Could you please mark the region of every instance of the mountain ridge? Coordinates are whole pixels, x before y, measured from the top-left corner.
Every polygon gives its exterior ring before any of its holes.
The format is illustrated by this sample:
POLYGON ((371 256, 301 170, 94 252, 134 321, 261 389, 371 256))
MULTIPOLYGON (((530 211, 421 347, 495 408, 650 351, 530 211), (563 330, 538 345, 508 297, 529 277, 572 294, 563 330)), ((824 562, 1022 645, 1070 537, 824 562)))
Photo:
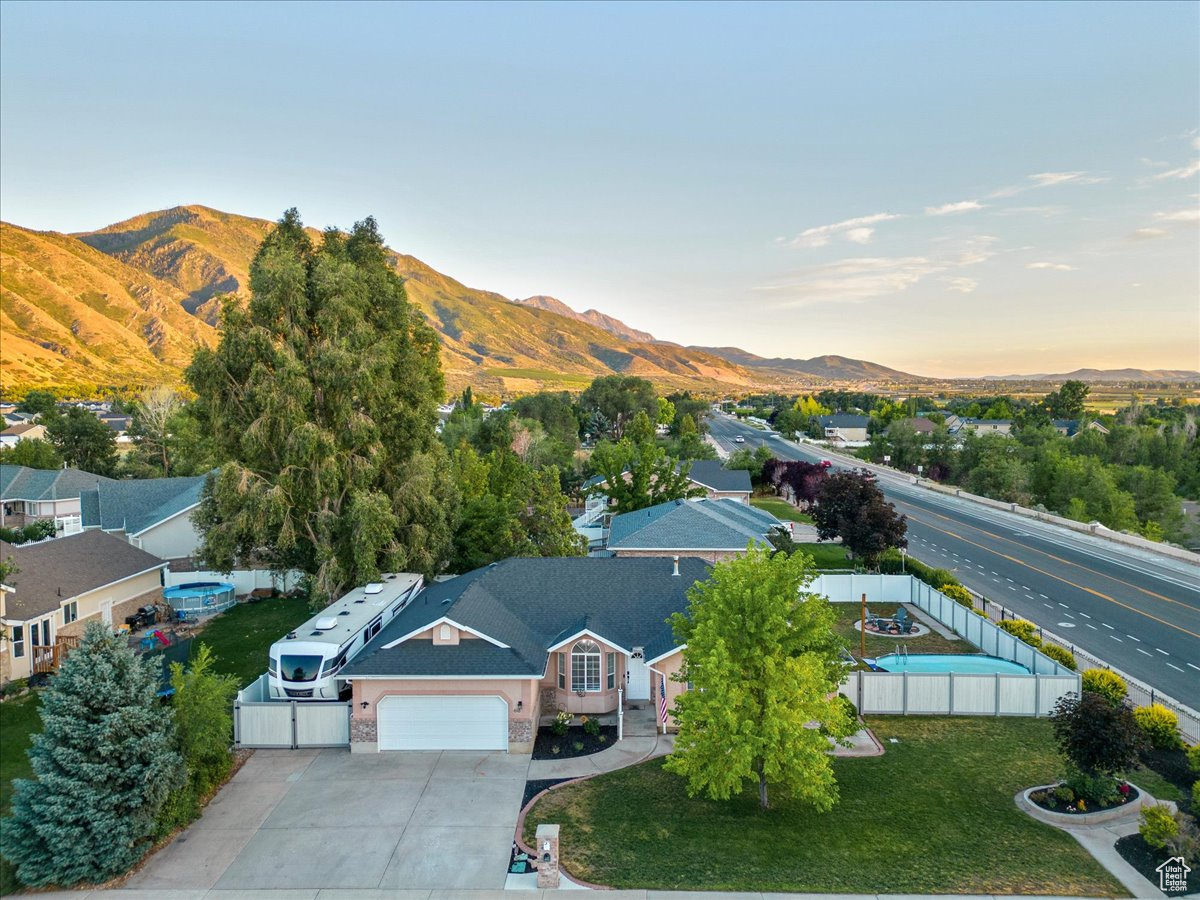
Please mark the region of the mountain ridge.
POLYGON ((536 295, 522 299, 517 299, 511 302, 535 308, 538 308, 599 327, 619 337, 636 342, 649 343, 658 342, 652 334, 632 327, 620 320, 594 309, 588 309, 581 313, 556 298, 546 295, 536 295))

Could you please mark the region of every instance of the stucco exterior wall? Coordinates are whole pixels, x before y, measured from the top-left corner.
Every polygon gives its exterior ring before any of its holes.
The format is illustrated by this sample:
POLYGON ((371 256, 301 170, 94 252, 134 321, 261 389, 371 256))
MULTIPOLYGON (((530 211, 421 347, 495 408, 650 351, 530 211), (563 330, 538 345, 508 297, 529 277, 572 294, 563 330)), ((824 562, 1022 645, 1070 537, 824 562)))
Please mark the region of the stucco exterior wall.
POLYGON ((619 701, 619 690, 625 686, 626 657, 623 651, 610 645, 595 637, 576 639, 560 650, 550 654, 546 677, 539 683, 539 693, 543 699, 546 714, 563 709, 573 714, 600 714, 616 712, 619 701), (590 639, 599 645, 601 656, 600 661, 601 691, 588 693, 581 697, 571 689, 571 650, 578 640, 590 639), (615 654, 615 677, 613 689, 607 687, 607 656, 610 652, 615 654), (558 676, 558 658, 561 653, 564 658, 564 687, 559 687, 558 676))
POLYGON ((191 511, 167 520, 139 535, 132 543, 165 560, 188 558, 196 555, 201 543, 201 536, 191 520, 191 511))
MULTIPOLYGON (((677 726, 673 717, 670 713, 677 698, 687 690, 686 683, 674 681, 672 677, 681 670, 683 663, 683 651, 678 651, 671 655, 651 664, 652 668, 666 675, 666 690, 668 705, 668 731, 677 731, 677 726)), ((651 702, 656 710, 659 704, 659 678, 651 677, 651 702)))

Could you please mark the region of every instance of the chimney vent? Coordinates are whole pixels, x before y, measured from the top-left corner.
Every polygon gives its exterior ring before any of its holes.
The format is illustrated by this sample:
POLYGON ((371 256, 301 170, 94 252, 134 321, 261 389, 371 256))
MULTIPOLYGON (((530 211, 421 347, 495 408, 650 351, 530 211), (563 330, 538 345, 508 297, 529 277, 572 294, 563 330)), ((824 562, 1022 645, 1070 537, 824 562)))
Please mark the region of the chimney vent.
POLYGON ((679 556, 673 556, 673 576, 680 576, 679 565, 679 556))

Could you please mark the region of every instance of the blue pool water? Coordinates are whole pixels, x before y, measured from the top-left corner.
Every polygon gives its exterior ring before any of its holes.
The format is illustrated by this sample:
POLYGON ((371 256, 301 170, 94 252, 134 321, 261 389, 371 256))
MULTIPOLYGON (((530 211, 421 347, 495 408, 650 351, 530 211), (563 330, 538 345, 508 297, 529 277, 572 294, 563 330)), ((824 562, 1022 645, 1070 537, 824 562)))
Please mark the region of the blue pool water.
POLYGON ((1029 674, 1029 670, 1020 664, 996 657, 982 655, 918 654, 905 655, 890 654, 875 660, 876 664, 880 669, 891 672, 937 673, 976 674, 1029 674))

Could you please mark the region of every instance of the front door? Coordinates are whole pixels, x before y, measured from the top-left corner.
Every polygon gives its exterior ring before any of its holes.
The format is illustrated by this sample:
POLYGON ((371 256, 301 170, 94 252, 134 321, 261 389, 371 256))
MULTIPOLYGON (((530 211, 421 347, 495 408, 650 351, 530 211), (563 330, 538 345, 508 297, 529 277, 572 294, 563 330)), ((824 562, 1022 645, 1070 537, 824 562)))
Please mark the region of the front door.
POLYGON ((113 624, 112 616, 113 602, 111 599, 102 600, 100 607, 101 615, 101 619, 104 625, 109 626, 113 624))
POLYGON ((627 662, 626 677, 627 681, 626 690, 626 698, 632 701, 650 699, 650 669, 644 661, 644 653, 641 648, 635 648, 627 662))

